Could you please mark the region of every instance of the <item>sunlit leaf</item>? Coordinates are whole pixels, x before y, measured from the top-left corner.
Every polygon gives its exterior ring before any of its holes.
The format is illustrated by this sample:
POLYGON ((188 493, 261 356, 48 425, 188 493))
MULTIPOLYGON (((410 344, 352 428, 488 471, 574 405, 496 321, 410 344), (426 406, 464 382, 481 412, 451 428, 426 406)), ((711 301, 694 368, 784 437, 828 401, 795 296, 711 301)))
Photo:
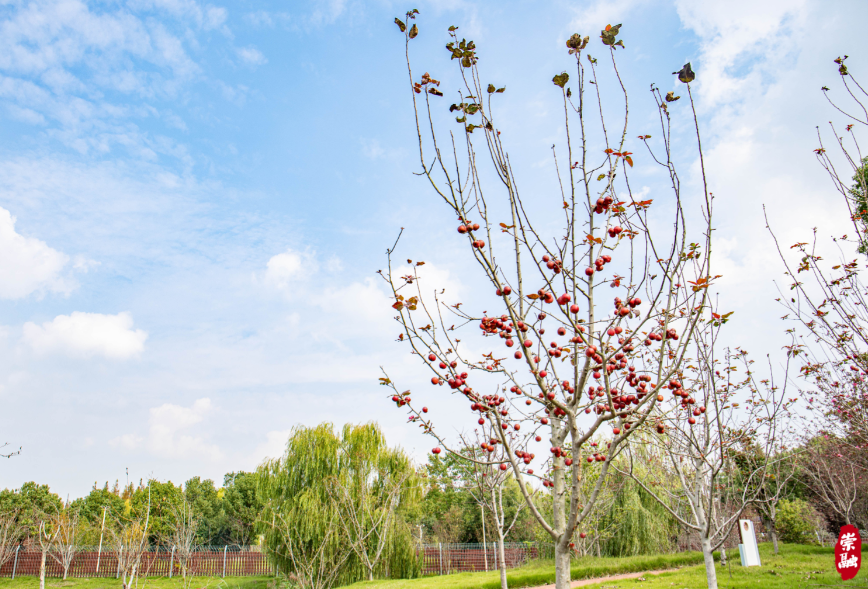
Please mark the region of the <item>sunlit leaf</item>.
POLYGON ((552 80, 554 84, 562 88, 564 88, 567 83, 569 79, 569 75, 565 72, 554 76, 552 80))

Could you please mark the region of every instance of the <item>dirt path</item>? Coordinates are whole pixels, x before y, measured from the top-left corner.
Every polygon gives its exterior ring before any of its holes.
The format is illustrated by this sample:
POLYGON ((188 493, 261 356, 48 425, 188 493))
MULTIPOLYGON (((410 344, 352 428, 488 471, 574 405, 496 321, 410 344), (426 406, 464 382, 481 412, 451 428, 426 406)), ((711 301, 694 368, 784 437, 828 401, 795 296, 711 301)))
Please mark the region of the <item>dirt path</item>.
MULTIPOLYGON (((662 573, 674 571, 678 569, 666 569, 637 573, 630 573, 582 580, 572 581, 570 585, 571 588, 581 587, 593 584, 614 581, 633 579, 646 576, 647 575, 657 575, 662 573)), ((552 585, 538 586, 531 589, 555 589, 555 585, 551 584, 552 585)))

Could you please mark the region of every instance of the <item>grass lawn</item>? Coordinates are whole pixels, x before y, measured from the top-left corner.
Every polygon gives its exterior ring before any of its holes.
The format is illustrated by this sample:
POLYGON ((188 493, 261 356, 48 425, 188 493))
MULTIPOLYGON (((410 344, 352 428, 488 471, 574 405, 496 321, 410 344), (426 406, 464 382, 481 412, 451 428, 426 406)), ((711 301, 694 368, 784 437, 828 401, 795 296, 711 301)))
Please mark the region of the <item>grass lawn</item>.
MULTIPOLYGON (((773 556, 771 544, 760 544, 762 566, 747 568, 740 567, 737 549, 728 569, 717 563, 718 575, 718 584, 721 589, 784 589, 838 587, 868 587, 868 569, 863 565, 856 577, 850 581, 844 582, 834 568, 834 549, 795 545, 781 545, 780 555, 773 556)), ((587 586, 598 589, 625 589, 634 587, 644 589, 690 589, 707 587, 704 566, 684 568, 680 571, 645 577, 644 582, 637 579, 613 582, 605 582, 587 586)))
MULTIPOLYGON (((245 577, 194 577, 189 584, 187 589, 267 589, 268 582, 272 580, 273 576, 249 576, 245 577)), ((59 578, 48 577, 46 581, 46 589, 119 589, 123 586, 119 579, 111 578, 68 578, 65 582, 59 578)), ((139 579, 138 589, 185 589, 181 577, 149 577, 139 579)), ((39 589, 39 579, 35 576, 20 576, 13 580, 9 578, 0 578, 0 589, 39 589)))
MULTIPOLYGON (((773 557, 771 544, 760 544, 763 567, 747 569, 740 567, 737 550, 729 552, 731 566, 727 570, 718 564, 718 581, 720 589, 782 589, 859 586, 868 588, 868 567, 863 566, 858 576, 850 582, 842 582, 834 567, 833 548, 781 544, 781 554, 773 557)), ((588 586, 598 589, 700 589, 706 587, 705 572, 700 553, 683 553, 672 555, 648 556, 621 558, 588 558, 575 561, 571 568, 572 579, 586 579, 621 573, 638 572, 680 567, 678 571, 647 577, 642 582, 637 579, 604 582, 588 586)), ((355 589, 498 589, 500 585, 498 572, 464 573, 411 580, 360 582, 350 586, 355 589)), ((519 588, 554 583, 554 561, 537 561, 507 573, 509 587, 519 588)))
MULTIPOLYGON (((833 548, 781 544, 781 554, 773 557, 771 544, 760 544, 762 567, 746 569, 739 565, 737 551, 730 553, 730 567, 724 568, 717 564, 720 589, 782 589, 838 587, 868 587, 868 566, 863 566, 857 578, 843 583, 834 568, 833 548)), ((589 579, 615 574, 673 568, 680 570, 644 578, 605 582, 588 586, 598 589, 701 589, 707 586, 701 554, 693 552, 669 555, 616 558, 587 558, 575 561, 571 567, 572 579, 589 579)), ((463 573, 410 580, 391 580, 355 583, 349 587, 356 589, 499 589, 499 573, 493 571, 484 573, 463 573)), ((514 588, 531 587, 555 582, 553 561, 536 561, 508 572, 509 586, 514 588)), ((272 576, 218 578, 196 577, 187 589, 267 589, 272 576)), ((48 578, 46 582, 47 589, 120 589, 121 583, 115 579, 67 579, 48 578)), ((139 589, 184 589, 181 579, 155 577, 140 580, 139 589)), ((21 577, 16 579, 0 578, 0 589, 38 589, 38 577, 21 577)))

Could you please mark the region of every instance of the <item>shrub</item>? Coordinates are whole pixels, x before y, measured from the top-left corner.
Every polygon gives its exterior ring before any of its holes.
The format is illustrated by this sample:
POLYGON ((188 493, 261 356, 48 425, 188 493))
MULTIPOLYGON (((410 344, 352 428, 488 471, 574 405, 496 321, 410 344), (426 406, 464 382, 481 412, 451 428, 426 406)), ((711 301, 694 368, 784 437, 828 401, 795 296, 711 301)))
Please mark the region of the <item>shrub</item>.
POLYGON ((810 544, 816 543, 816 533, 819 528, 820 516, 811 504, 800 499, 783 500, 779 503, 778 508, 776 527, 781 541, 789 543, 810 544))

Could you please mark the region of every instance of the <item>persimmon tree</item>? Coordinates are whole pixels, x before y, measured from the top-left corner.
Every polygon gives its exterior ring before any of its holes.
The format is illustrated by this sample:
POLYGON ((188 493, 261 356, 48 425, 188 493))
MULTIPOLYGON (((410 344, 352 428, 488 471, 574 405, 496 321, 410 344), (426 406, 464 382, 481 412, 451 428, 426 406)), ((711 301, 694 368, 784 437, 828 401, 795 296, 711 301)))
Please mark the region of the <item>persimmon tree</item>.
MULTIPOLYGON (((810 242, 799 242, 788 248, 798 255, 797 261, 791 261, 776 236, 767 215, 767 222, 786 271, 787 283, 779 288, 780 296, 777 300, 787 309, 783 319, 797 323, 790 331, 796 340, 787 350, 801 361, 801 375, 805 383, 802 387, 812 409, 819 431, 856 450, 868 448, 868 309, 868 290, 861 277, 865 265, 856 254, 866 254, 868 209, 866 198, 866 160, 859 143, 859 131, 868 126, 868 95, 846 66, 847 55, 835 60, 844 94, 844 99, 832 98, 832 90, 823 85, 824 95, 836 111, 844 116, 847 123, 842 131, 836 123, 828 123, 834 138, 834 148, 829 152, 818 127, 819 146, 813 152, 848 207, 853 233, 832 239, 832 244, 820 242, 815 228, 810 242), (825 260, 821 252, 831 244, 833 261, 825 260)), ((850 453, 861 469, 868 469, 868 462, 863 451, 850 453)))
POLYGON ((37 528, 36 539, 36 543, 40 550, 39 583, 39 589, 45 589, 45 582, 47 563, 47 558, 53 549, 60 531, 56 524, 56 518, 48 514, 42 514, 37 528))
POLYGON ((63 580, 67 579, 68 573, 76 554, 81 550, 82 525, 80 519, 80 509, 78 505, 72 504, 66 504, 52 519, 56 534, 55 540, 51 546, 51 556, 61 567, 63 571, 63 580))
POLYGON ((864 507, 865 494, 868 489, 868 474, 861 466, 862 462, 855 449, 832 438, 820 436, 807 443, 799 461, 801 480, 813 494, 817 502, 833 521, 838 520, 844 524, 865 526, 868 522, 864 520, 865 511, 864 507), (863 506, 860 510, 860 499, 863 506))
POLYGON ((0 513, 0 569, 7 562, 14 557, 18 545, 24 535, 24 528, 19 524, 17 511, 11 511, 0 513))
POLYGON ((779 554, 778 509, 780 502, 790 496, 793 490, 800 455, 784 445, 772 449, 773 454, 769 456, 764 455, 762 449, 755 446, 747 451, 755 453, 750 458, 760 461, 768 461, 767 467, 763 477, 756 482, 758 489, 757 499, 754 504, 764 523, 766 529, 772 541, 774 554, 779 554))
POLYGON ((196 535, 201 522, 200 516, 195 510, 193 505, 187 501, 185 496, 180 505, 172 504, 170 506, 172 517, 169 528, 163 539, 166 545, 172 546, 173 554, 173 559, 177 564, 181 574, 181 584, 184 589, 188 589, 196 572, 192 568, 196 546, 196 535))
MULTIPOLYGON (((496 534, 497 561, 502 589, 507 589, 505 542, 507 537, 517 522, 526 503, 522 502, 507 515, 504 502, 504 488, 510 481, 512 474, 508 467, 508 458, 505 447, 501 442, 498 432, 493 431, 491 422, 480 426, 471 440, 470 436, 462 436, 463 449, 462 454, 471 458, 466 462, 468 483, 467 490, 478 505, 488 512, 496 534)), ((482 522, 484 528, 486 519, 483 515, 482 522)))
POLYGON ((772 379, 757 382, 747 353, 742 350, 718 354, 715 343, 720 330, 711 311, 705 311, 706 319, 712 327, 694 339, 695 352, 684 372, 679 388, 669 385, 681 410, 661 411, 657 419, 664 434, 629 440, 626 451, 629 457, 634 444, 651 444, 665 457, 672 485, 638 476, 631 459, 623 472, 630 476, 665 507, 684 526, 698 535, 705 564, 708 589, 717 589, 718 585, 713 553, 722 547, 743 512, 749 505, 762 501, 762 483, 774 462, 777 451, 785 437, 786 419, 790 403, 786 398, 786 386, 777 387, 772 379))
POLYGON ((138 577, 147 575, 147 571, 142 571, 142 567, 145 562, 144 555, 148 548, 151 518, 151 485, 154 481, 149 481, 147 488, 148 492, 146 509, 144 514, 131 513, 129 518, 118 518, 114 524, 108 527, 111 538, 111 544, 114 550, 118 564, 118 572, 122 582, 122 589, 128 589, 138 586, 138 577))
POLYGON ((434 197, 456 218, 455 237, 475 264, 478 279, 488 286, 484 299, 472 301, 477 311, 460 302, 446 302, 433 284, 422 287, 417 264, 406 271, 397 266, 396 243, 388 252, 388 268, 380 272, 390 288, 401 331, 398 339, 424 364, 434 389, 413 395, 384 374, 380 382, 392 389, 391 400, 409 413, 409 420, 438 441, 435 450, 461 454, 434 424, 437 408, 421 407, 420 397, 460 396, 469 408, 468 419, 491 428, 499 441, 484 457, 463 457, 480 465, 511 470, 533 515, 555 544, 557 589, 568 587, 571 537, 589 516, 610 472, 610 459, 635 431, 656 426, 653 415, 670 383, 678 383, 690 342, 705 325, 701 311, 708 306, 708 287, 715 278, 711 269, 712 197, 705 182, 704 163, 690 84, 695 78, 689 63, 678 73, 688 100, 652 87, 652 96, 659 118, 659 135, 628 135, 629 104, 615 55, 623 49, 619 24, 602 29, 598 56, 590 55, 590 36, 572 35, 565 44, 572 71, 555 74, 550 89, 563 112, 563 142, 552 154, 556 192, 527 198, 520 188, 495 106, 507 90, 483 79, 476 43, 459 38, 456 27, 450 27, 447 49, 456 65, 458 85, 451 89, 428 73, 419 76, 411 67, 410 45, 419 34, 415 9, 396 22, 404 37, 420 165, 418 173, 434 197), (701 162, 698 189, 691 191, 691 217, 700 220, 696 233, 689 233, 671 128, 673 116, 694 128, 690 156, 701 162), (639 147, 645 152, 643 164, 660 167, 668 179, 667 187, 647 198, 634 192, 630 177, 639 147), (543 513, 531 488, 540 484, 551 493, 552 513, 543 513), (443 131, 439 122, 447 110, 456 115, 457 131, 443 131), (597 483, 586 491, 580 484, 587 471, 596 471, 597 483), (589 441, 598 433, 612 437, 605 447, 592 448, 589 441), (456 96, 451 106, 444 95, 456 96))

